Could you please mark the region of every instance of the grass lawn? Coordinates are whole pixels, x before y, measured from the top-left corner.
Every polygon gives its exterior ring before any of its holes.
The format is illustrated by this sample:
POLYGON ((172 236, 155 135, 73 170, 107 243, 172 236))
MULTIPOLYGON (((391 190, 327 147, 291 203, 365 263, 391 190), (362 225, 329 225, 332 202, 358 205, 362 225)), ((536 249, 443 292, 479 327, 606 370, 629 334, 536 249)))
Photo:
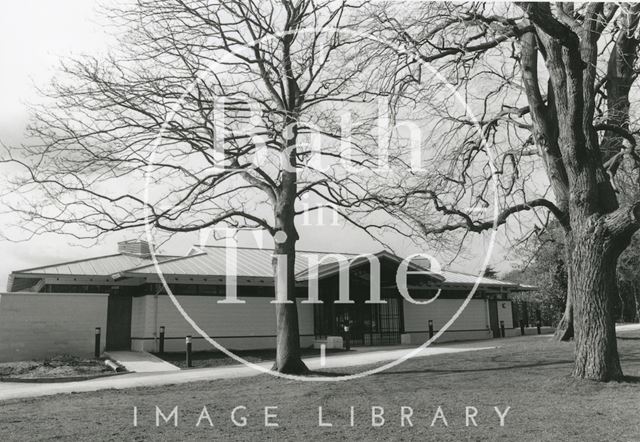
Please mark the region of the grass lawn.
POLYGON ((575 381, 568 377, 571 368, 572 345, 551 342, 546 338, 516 338, 499 341, 506 346, 499 349, 445 355, 415 359, 384 373, 348 382, 328 383, 295 382, 264 375, 248 378, 129 390, 76 394, 6 402, 0 405, 0 440, 261 440, 449 440, 562 441, 569 440, 622 441, 640 440, 640 332, 623 332, 618 341, 627 378, 626 382, 601 384, 575 381), (175 405, 179 407, 179 426, 166 425, 155 427, 155 405, 167 415, 175 405), (240 405, 248 407, 237 416, 248 415, 246 427, 235 427, 230 419, 231 410, 240 405), (264 406, 277 406, 277 428, 264 426, 264 406), (385 426, 371 427, 371 406, 384 407, 385 426), (412 427, 400 425, 401 406, 413 408, 412 427), (465 406, 477 407, 476 426, 465 427, 465 406), (204 405, 215 427, 203 420, 200 427, 195 426, 204 405), (325 420, 333 423, 332 427, 318 427, 318 406, 323 408, 325 420), (502 412, 507 406, 511 407, 501 428, 494 406, 502 412), (430 427, 438 406, 442 408, 448 427, 440 419, 430 427), (134 406, 138 407, 138 426, 134 428, 132 420, 134 406), (351 406, 355 411, 354 428, 348 423, 351 406))

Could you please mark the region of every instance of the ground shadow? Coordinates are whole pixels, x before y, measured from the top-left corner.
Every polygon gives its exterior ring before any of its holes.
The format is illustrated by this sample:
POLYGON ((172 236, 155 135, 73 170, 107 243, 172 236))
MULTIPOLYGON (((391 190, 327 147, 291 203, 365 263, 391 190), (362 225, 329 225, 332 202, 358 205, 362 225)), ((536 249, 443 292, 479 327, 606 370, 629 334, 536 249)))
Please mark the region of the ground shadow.
POLYGON ((623 376, 622 380, 618 381, 621 383, 640 384, 640 376, 623 376))
POLYGON ((483 372, 501 371, 518 369, 539 367, 572 364, 574 360, 560 360, 562 361, 544 362, 540 362, 525 364, 508 365, 496 367, 473 368, 465 369, 427 369, 415 370, 393 371, 386 371, 376 374, 379 375, 408 374, 419 374, 428 373, 443 374, 483 372))
MULTIPOLYGON (((542 361, 534 363, 520 364, 515 364, 493 367, 472 368, 464 369, 431 369, 427 368, 418 370, 406 370, 386 371, 375 374, 377 375, 392 375, 415 374, 433 374, 440 375, 466 373, 497 372, 502 371, 522 369, 530 368, 566 365, 571 365, 575 362, 571 359, 570 360, 548 361, 546 362, 542 361)), ((617 383, 640 384, 640 376, 633 375, 629 375, 624 377, 617 383)), ((621 358, 623 363, 636 362, 640 362, 640 359, 634 358, 621 358)))
MULTIPOLYGON (((238 364, 239 361, 220 351, 214 350, 191 352, 191 360, 194 368, 212 368, 238 364)), ((265 349, 263 350, 242 350, 234 351, 233 353, 246 361, 253 363, 272 362, 276 359, 276 349, 265 349)), ((182 368, 186 368, 186 357, 185 352, 166 352, 164 353, 152 353, 153 355, 182 368)), ((301 349, 301 357, 319 356, 319 350, 311 348, 301 349)), ((330 356, 341 354, 349 354, 353 352, 342 349, 326 349, 325 355, 330 356)))
POLYGON ((310 370, 310 371, 303 376, 312 377, 337 377, 348 376, 352 374, 353 373, 328 372, 330 371, 328 371, 310 370))

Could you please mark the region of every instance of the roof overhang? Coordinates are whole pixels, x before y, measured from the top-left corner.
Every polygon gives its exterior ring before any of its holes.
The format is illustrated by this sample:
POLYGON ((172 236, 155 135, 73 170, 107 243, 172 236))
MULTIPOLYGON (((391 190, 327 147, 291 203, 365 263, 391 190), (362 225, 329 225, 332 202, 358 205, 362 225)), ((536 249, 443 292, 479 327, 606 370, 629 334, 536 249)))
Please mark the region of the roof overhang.
MULTIPOLYGON (((162 283, 163 281, 169 284, 195 284, 218 285, 224 285, 227 280, 226 275, 215 275, 163 274, 162 277, 156 273, 149 273, 142 275, 135 273, 129 273, 125 272, 120 275, 120 279, 116 283, 130 279, 136 279, 144 283, 162 283)), ((236 276, 236 284, 243 286, 273 286, 273 277, 249 276, 236 276)))
MULTIPOLYGON (((326 278, 340 273, 341 267, 341 263, 336 259, 329 257, 319 259, 320 264, 306 269, 296 274, 296 281, 308 281, 313 275, 318 279, 326 278), (327 263, 322 263, 326 259, 332 260, 327 263)), ((379 261, 386 261, 399 265, 405 260, 385 250, 372 254, 363 254, 347 258, 342 262, 347 262, 349 271, 365 266, 370 262, 369 258, 374 258, 379 261)), ((408 263, 407 275, 423 275, 428 277, 437 282, 442 282, 445 278, 441 275, 431 271, 413 263, 408 263)))
POLYGON ((514 289, 510 290, 513 292, 536 292, 540 290, 539 287, 531 285, 521 284, 516 284, 514 289))

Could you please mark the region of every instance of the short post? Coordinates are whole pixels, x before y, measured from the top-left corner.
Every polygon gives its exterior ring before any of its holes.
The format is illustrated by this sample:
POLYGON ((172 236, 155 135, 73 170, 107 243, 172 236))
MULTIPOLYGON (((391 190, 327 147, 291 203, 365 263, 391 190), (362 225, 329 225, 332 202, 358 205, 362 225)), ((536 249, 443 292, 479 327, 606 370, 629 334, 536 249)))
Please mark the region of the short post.
POLYGON ((505 328, 504 321, 500 321, 500 327, 501 337, 504 338, 505 336, 505 328))
POLYGON ((434 335, 433 320, 428 320, 428 325, 429 339, 433 338, 434 335))
POLYGON ((165 326, 160 326, 159 331, 159 353, 164 353, 165 335, 165 326))
POLYGON ((94 351, 94 355, 96 359, 100 357, 101 351, 100 352, 101 346, 101 328, 96 326, 95 331, 94 351))
POLYGON ((539 320, 537 323, 537 334, 540 335, 541 333, 541 323, 539 320))
POLYGON ((525 321, 521 320, 519 322, 521 334, 523 337, 525 334, 525 327, 524 322, 525 321))
POLYGON ((186 364, 188 368, 193 366, 192 363, 192 336, 187 334, 186 339, 186 364))
POLYGON ((350 350, 350 329, 349 325, 344 325, 343 329, 344 331, 344 345, 346 350, 350 350))

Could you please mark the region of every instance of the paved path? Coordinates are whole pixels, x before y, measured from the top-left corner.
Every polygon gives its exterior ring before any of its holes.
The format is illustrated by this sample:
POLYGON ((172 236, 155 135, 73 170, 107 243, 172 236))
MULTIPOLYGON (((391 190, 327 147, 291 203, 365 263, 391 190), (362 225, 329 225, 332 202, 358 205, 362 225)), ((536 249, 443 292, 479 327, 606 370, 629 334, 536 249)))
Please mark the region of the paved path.
POLYGON ((116 361, 123 366, 129 371, 138 373, 163 372, 180 371, 180 368, 149 353, 140 351, 141 352, 127 351, 111 351, 104 354, 116 361))
MULTIPOLYGON (((255 376, 263 372, 243 365, 233 365, 220 367, 150 373, 134 373, 79 382, 55 383, 50 384, 0 383, 0 400, 33 397, 65 393, 94 391, 106 389, 121 389, 185 383, 192 382, 255 376)), ((366 348, 359 348, 348 354, 329 355, 322 366, 320 357, 304 358, 305 362, 310 369, 315 370, 323 368, 337 368, 362 365, 395 360, 413 349, 413 347, 394 347, 376 348, 369 352, 366 348)), ((533 335, 506 339, 444 344, 426 348, 413 357, 424 357, 442 354, 485 350, 500 347, 506 343, 548 338, 550 335, 533 335)), ((640 324, 629 324, 615 327, 618 331, 640 330, 640 324)), ((256 364, 265 369, 270 369, 272 362, 256 364)))
MULTIPOLYGON (((232 365, 220 367, 149 373, 133 373, 78 382, 27 384, 29 383, 10 383, 0 382, 0 400, 34 397, 64 393, 96 391, 106 389, 121 389, 214 380, 255 376, 264 372, 244 365, 232 365)), ((348 367, 395 360, 407 354, 414 347, 392 347, 385 350, 373 351, 359 350, 348 354, 330 355, 326 357, 323 365, 320 357, 305 358, 304 361, 311 370, 348 367)), ((426 348, 413 357, 423 357, 441 354, 485 350, 495 348, 496 341, 478 341, 472 343, 444 345, 426 348)), ((256 364, 266 370, 270 369, 272 362, 265 362, 256 364)))
POLYGON ((617 325, 616 327, 616 332, 625 331, 640 330, 640 324, 626 324, 622 325, 617 325))

